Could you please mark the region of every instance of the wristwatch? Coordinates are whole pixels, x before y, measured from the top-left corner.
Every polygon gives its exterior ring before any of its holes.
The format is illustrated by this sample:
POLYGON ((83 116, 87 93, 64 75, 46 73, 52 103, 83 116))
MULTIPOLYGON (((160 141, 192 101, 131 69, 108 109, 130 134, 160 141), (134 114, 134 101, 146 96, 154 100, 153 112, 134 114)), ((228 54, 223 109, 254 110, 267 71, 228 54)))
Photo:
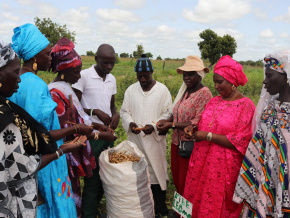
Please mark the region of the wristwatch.
POLYGON ((173 121, 171 129, 172 128, 174 131, 176 129, 175 124, 173 121))

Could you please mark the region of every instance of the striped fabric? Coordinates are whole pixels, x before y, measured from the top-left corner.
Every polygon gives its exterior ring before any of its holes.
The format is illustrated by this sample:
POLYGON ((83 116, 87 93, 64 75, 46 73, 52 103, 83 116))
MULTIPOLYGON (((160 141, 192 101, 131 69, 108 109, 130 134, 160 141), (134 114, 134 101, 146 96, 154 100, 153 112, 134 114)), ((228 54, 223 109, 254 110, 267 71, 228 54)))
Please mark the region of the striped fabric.
POLYGON ((268 108, 265 109, 261 117, 261 123, 249 145, 240 171, 240 175, 237 182, 233 199, 236 202, 245 204, 246 206, 243 213, 243 217, 249 218, 254 217, 271 217, 275 218, 282 217, 290 217, 290 207, 289 196, 290 194, 288 177, 289 171, 288 169, 290 161, 287 155, 287 151, 290 147, 290 103, 285 102, 280 105, 278 101, 269 102, 268 108))
POLYGON ((136 62, 135 67, 135 72, 153 72, 154 70, 154 68, 153 68, 151 60, 145 57, 143 57, 139 58, 136 62))

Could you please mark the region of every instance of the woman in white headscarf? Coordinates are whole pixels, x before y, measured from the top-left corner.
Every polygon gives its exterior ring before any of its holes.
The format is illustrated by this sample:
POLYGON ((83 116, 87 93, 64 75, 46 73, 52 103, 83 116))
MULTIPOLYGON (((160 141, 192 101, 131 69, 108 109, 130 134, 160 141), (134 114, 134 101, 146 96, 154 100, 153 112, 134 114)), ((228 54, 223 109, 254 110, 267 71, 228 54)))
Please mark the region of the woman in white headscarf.
POLYGON ((174 183, 178 193, 183 195, 185 181, 189 160, 193 146, 191 141, 191 151, 180 151, 179 147, 186 142, 193 140, 185 138, 183 129, 189 125, 197 125, 206 104, 212 97, 210 90, 202 84, 202 80, 205 76, 206 73, 209 73, 209 69, 204 66, 202 60, 197 56, 188 56, 186 59, 185 64, 177 69, 177 73, 183 75, 183 82, 173 104, 172 117, 165 121, 159 121, 157 128, 160 134, 163 134, 171 128, 174 130, 172 134, 171 155, 171 169, 174 183))
POLYGON ((243 213, 243 217, 276 217, 290 217, 290 204, 289 197, 290 191, 289 184, 290 146, 290 88, 289 84, 290 74, 290 51, 280 51, 269 54, 264 58, 265 66, 264 85, 260 99, 255 112, 253 130, 254 135, 248 147, 240 172, 233 197, 233 201, 246 204, 243 213))

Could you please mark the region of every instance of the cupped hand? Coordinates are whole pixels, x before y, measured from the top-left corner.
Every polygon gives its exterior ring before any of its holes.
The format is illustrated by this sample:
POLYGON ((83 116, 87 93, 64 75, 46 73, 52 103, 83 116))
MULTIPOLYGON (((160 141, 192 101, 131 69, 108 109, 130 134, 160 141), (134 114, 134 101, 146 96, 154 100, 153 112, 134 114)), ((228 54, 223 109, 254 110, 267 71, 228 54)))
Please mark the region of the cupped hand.
POLYGON ((116 140, 117 138, 117 136, 116 136, 109 131, 105 132, 100 132, 99 134, 99 138, 105 141, 112 142, 116 140))
POLYGON ((92 134, 93 128, 92 126, 88 126, 88 125, 81 123, 83 124, 76 124, 77 133, 83 135, 89 135, 91 132, 92 134))
POLYGON ((172 126, 172 122, 163 122, 159 123, 158 121, 158 124, 156 126, 158 131, 161 132, 168 132, 168 131, 172 126))
POLYGON ((109 115, 98 109, 94 109, 94 113, 106 126, 110 126, 109 125, 111 122, 111 117, 109 115))
POLYGON ((145 127, 143 127, 142 131, 143 131, 145 135, 149 135, 154 131, 154 127, 150 124, 146 124, 148 125, 145 125, 145 127))
POLYGON ((198 129, 196 125, 190 125, 184 128, 184 133, 186 134, 184 134, 186 138, 191 139, 193 138, 193 135, 197 130, 198 129))
POLYGON ((198 142, 198 141, 202 141, 206 140, 206 139, 208 132, 204 131, 197 131, 193 133, 193 139, 198 142))
POLYGON ((130 123, 131 132, 135 134, 139 134, 140 133, 142 128, 139 128, 137 124, 133 122, 130 123))
POLYGON ((78 149, 84 146, 86 146, 86 142, 87 138, 86 136, 79 136, 81 137, 77 137, 72 141, 68 143, 62 144, 60 147, 60 148, 63 152, 64 153, 68 153, 78 149))
POLYGON ((113 115, 111 119, 111 123, 110 121, 109 127, 114 130, 116 129, 119 123, 120 117, 121 116, 117 113, 113 114, 113 115))

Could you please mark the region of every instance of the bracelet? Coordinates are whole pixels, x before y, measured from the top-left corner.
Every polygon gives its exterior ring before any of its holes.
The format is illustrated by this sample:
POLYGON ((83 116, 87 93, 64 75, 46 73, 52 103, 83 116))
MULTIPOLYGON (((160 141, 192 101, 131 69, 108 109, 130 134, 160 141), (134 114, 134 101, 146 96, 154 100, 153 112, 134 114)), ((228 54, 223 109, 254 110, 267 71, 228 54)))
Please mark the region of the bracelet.
POLYGON ((93 110, 95 109, 91 109, 90 114, 90 116, 93 116, 93 110))
POLYGON ((57 157, 58 160, 60 156, 58 151, 56 151, 57 157))
POLYGON ((209 143, 211 141, 213 136, 212 132, 208 132, 207 137, 206 135, 206 139, 209 143))
POLYGON ((74 127, 77 135, 78 131, 78 128, 76 124, 75 123, 74 127))
POLYGON ((95 131, 94 140, 98 140, 99 139, 99 135, 97 131, 96 133, 95 131))
POLYGON ((60 150, 62 154, 60 155, 61 157, 64 153, 62 149, 60 148, 57 149, 60 150))

